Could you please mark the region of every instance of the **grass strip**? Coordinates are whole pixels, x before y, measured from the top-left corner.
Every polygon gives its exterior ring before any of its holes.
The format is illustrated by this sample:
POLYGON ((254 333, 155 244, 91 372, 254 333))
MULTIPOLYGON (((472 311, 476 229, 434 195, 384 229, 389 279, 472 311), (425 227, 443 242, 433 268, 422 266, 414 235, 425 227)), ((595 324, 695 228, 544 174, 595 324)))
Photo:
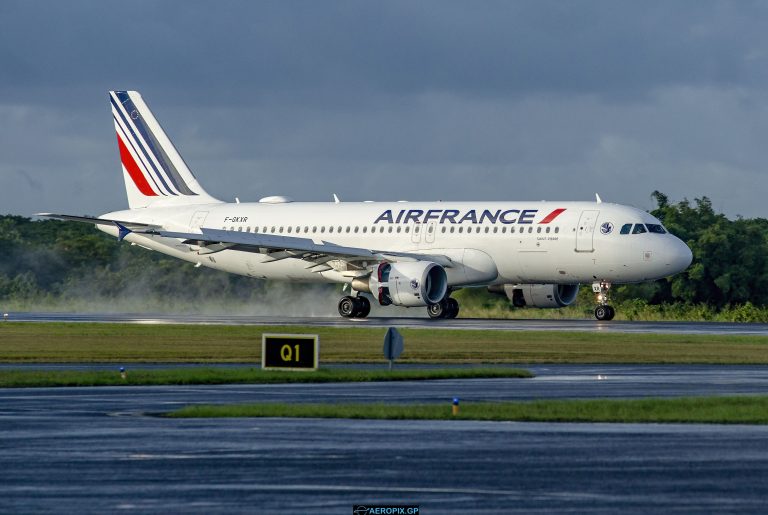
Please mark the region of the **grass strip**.
POLYGON ((534 376, 528 370, 503 368, 483 368, 391 371, 383 370, 365 370, 321 369, 309 372, 266 371, 257 368, 193 367, 173 369, 128 370, 124 380, 118 370, 80 371, 40 371, 10 370, 0 372, 0 388, 25 387, 98 386, 113 386, 219 384, 263 384, 296 383, 359 382, 485 378, 529 378, 534 376))
MULTIPOLYGON (((112 362, 121 364, 147 362, 201 363, 224 362, 259 362, 262 333, 319 334, 321 343, 321 361, 330 362, 365 363, 383 362, 382 345, 386 328, 357 328, 280 326, 156 325, 133 324, 0 322, 0 362, 12 363, 55 362, 67 363, 112 362)), ((588 332, 444 330, 436 323, 433 329, 401 329, 406 348, 398 363, 505 363, 698 364, 768 364, 768 336, 718 335, 592 333, 588 332)))
POLYGON ((349 419, 456 420, 609 423, 700 423, 723 424, 768 424, 768 396, 694 397, 666 399, 612 400, 546 400, 527 402, 465 402, 461 404, 459 415, 453 416, 449 398, 444 404, 283 404, 271 403, 232 405, 192 405, 167 414, 166 416, 180 418, 256 417, 344 418, 349 419))

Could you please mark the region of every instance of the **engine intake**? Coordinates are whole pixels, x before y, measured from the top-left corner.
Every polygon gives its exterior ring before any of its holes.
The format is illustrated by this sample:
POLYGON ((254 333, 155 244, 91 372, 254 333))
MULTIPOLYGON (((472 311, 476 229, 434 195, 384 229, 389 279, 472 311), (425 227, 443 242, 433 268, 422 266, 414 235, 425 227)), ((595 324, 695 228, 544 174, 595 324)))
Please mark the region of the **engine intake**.
POLYGON ((424 306, 440 302, 446 296, 448 284, 446 272, 440 265, 432 262, 411 262, 383 263, 373 267, 372 272, 367 281, 359 279, 353 280, 352 287, 357 290, 370 292, 382 306, 393 304, 399 306, 411 307, 424 306))

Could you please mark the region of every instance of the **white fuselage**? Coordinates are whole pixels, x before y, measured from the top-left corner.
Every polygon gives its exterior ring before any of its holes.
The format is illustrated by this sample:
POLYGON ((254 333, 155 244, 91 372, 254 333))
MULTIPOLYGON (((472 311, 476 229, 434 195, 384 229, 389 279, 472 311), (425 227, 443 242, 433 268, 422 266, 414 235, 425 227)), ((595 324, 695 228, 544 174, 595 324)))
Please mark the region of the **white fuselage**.
MULTIPOLYGON (((455 264, 445 269, 450 286, 539 283, 548 284, 568 284, 596 282, 629 283, 658 279, 683 271, 691 262, 691 252, 683 242, 671 234, 650 232, 621 234, 620 230, 628 224, 649 224, 660 227, 661 223, 646 212, 623 205, 589 202, 447 202, 442 202, 224 203, 126 210, 102 215, 107 218, 159 225, 180 232, 199 232, 200 227, 306 238, 350 247, 446 256, 455 264)), ((351 282, 342 261, 330 261, 326 267, 310 269, 306 261, 291 258, 272 261, 263 254, 233 250, 202 254, 196 246, 183 240, 131 233, 126 240, 150 249, 208 267, 252 277, 307 282, 351 282)), ((101 225, 101 230, 117 236, 117 227, 101 225)))

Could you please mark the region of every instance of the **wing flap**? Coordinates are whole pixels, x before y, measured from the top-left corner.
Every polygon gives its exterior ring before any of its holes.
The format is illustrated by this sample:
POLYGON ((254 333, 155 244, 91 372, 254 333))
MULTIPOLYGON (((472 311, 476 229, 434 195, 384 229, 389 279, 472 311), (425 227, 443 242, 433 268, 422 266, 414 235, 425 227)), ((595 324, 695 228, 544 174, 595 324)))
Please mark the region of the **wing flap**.
POLYGON ((159 229, 138 230, 135 232, 185 240, 191 243, 195 242, 202 247, 209 245, 223 245, 234 244, 234 249, 268 254, 276 260, 291 258, 319 261, 328 256, 347 260, 392 261, 432 261, 445 267, 453 267, 453 261, 446 256, 371 249, 338 245, 334 243, 321 240, 319 243, 310 238, 291 236, 233 231, 209 228, 201 228, 199 233, 176 232, 159 229))

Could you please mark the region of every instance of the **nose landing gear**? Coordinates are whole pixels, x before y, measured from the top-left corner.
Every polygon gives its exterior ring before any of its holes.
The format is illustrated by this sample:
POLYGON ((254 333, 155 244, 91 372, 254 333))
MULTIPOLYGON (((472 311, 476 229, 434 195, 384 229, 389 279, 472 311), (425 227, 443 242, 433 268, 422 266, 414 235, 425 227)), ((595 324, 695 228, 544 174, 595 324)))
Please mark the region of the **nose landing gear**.
POLYGON ((611 283, 602 281, 604 282, 597 282, 592 284, 593 291, 596 295, 597 306, 594 311, 596 319, 602 321, 611 321, 615 316, 615 309, 609 305, 609 294, 611 286, 611 283))

